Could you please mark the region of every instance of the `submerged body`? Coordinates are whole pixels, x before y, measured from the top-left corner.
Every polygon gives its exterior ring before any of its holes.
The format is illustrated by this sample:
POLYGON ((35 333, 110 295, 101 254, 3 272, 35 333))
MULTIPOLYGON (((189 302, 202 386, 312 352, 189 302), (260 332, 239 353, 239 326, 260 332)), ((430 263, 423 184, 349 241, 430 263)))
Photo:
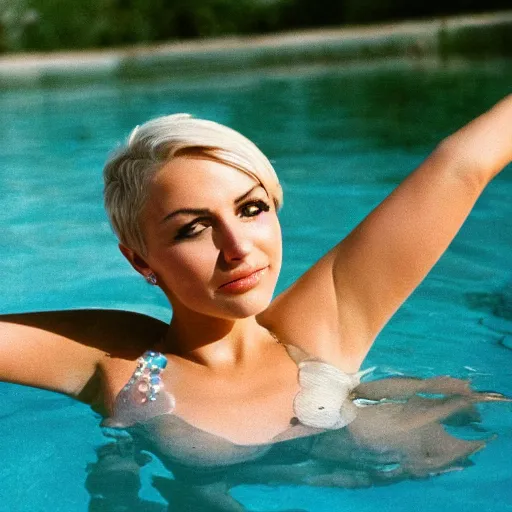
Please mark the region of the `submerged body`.
MULTIPOLYGON (((176 412, 179 408, 174 396, 164 383, 165 356, 158 352, 148 351, 138 360, 137 369, 114 401, 113 414, 102 422, 106 435, 118 440, 119 448, 101 453, 88 478, 90 489, 108 503, 113 481, 127 480, 138 471, 141 452, 153 453, 172 473, 175 479, 155 478, 153 484, 170 503, 188 510, 240 511, 245 510, 227 493, 230 487, 248 483, 330 486, 354 488, 388 484, 408 478, 421 478, 461 469, 471 464, 469 457, 484 446, 489 438, 478 429, 479 415, 475 406, 478 401, 512 401, 496 393, 480 393, 472 391, 467 381, 445 377, 428 379, 388 378, 359 383, 360 375, 350 375, 293 347, 284 347, 297 366, 299 388, 292 403, 294 415, 285 429, 264 443, 241 444, 203 429, 181 418, 176 412)), ((128 492, 126 504, 131 508, 140 501, 128 492)), ((117 491, 112 494, 116 503, 120 495, 117 491)), ((252 417, 262 412, 253 410, 252 417)))
POLYGON ((293 347, 284 347, 297 366, 299 388, 292 402, 294 416, 290 417, 288 427, 263 443, 240 444, 231 439, 204 430, 186 421, 176 413, 177 405, 175 396, 166 387, 162 377, 166 364, 165 355, 149 350, 139 360, 133 376, 116 397, 112 416, 102 421, 104 427, 129 431, 138 441, 141 447, 155 453, 171 467, 175 465, 194 467, 222 467, 262 458, 278 444, 303 438, 299 450, 331 461, 350 460, 356 465, 358 458, 353 456, 354 450, 380 453, 393 452, 394 462, 400 465, 400 475, 407 471, 416 475, 434 473, 448 467, 451 462, 456 461, 482 447, 484 443, 477 441, 461 442, 441 429, 440 422, 458 414, 472 421, 479 419, 473 404, 480 401, 512 401, 496 393, 480 393, 472 391, 466 381, 448 378, 419 379, 389 378, 360 384, 360 378, 369 371, 356 374, 346 374, 334 366, 309 356, 293 347), (323 442, 315 437, 328 432, 336 441, 335 446, 319 449, 323 442), (452 450, 447 443, 442 440, 451 440, 452 450))

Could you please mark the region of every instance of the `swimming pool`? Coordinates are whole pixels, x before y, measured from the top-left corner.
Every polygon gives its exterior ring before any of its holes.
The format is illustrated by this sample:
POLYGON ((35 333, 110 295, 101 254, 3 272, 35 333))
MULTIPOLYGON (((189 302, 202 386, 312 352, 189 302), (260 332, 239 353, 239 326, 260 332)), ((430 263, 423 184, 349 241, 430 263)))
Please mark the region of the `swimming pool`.
MULTIPOLYGON (((181 80, 171 77, 42 88, 0 92, 0 141, 2 198, 0 254, 3 263, 1 312, 97 307, 130 309, 168 319, 170 315, 163 297, 136 276, 118 252, 103 210, 101 198, 101 169, 106 154, 139 122, 153 116, 182 110, 232 126, 253 139, 272 159, 283 182, 285 205, 281 214, 284 236, 285 262, 278 290, 287 286, 317 258, 338 241, 410 171, 424 158, 440 139, 508 93, 512 77, 511 61, 446 63, 390 61, 381 64, 270 70, 181 80)), ((382 333, 364 366, 377 366, 384 371, 424 377, 447 374, 472 380, 477 389, 495 389, 512 396, 510 334, 512 322, 512 206, 512 177, 510 172, 500 175, 485 192, 468 221, 442 260, 382 333)), ((104 442, 96 417, 87 407, 51 393, 1 383, 4 406, 0 418, 3 460, 0 470, 0 511, 87 511, 89 496, 84 486, 87 464, 96 460, 94 448, 104 442)), ((512 405, 490 404, 481 407, 484 425, 499 437, 474 457, 475 467, 429 479, 358 490, 306 487, 250 485, 236 487, 232 494, 251 510, 286 510, 296 508, 320 512, 335 509, 366 511, 512 510, 510 454, 512 449, 512 405)), ((163 502, 150 483, 151 474, 167 474, 158 460, 143 468, 143 499, 163 502)))

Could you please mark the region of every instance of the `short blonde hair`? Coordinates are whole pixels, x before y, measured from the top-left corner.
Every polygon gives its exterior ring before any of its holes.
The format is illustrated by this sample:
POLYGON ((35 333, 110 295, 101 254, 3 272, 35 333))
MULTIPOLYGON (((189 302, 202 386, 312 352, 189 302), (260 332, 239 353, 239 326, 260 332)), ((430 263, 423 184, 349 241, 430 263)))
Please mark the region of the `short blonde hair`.
POLYGON ((140 215, 147 199, 149 184, 158 171, 174 157, 198 153, 235 168, 248 175, 261 184, 273 200, 277 210, 282 205, 282 190, 275 171, 267 157, 248 139, 235 130, 212 121, 194 118, 187 114, 174 114, 153 119, 135 128, 130 135, 126 144, 110 157, 104 168, 104 202, 111 224, 121 243, 144 256, 146 252, 146 246, 140 226, 140 215))

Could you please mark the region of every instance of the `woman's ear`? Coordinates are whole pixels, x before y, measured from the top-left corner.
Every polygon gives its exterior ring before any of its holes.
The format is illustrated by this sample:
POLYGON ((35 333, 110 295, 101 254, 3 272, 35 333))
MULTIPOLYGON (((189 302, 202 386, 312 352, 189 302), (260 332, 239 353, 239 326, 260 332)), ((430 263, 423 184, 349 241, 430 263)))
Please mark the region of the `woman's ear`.
POLYGON ((127 247, 120 243, 119 248, 121 252, 135 270, 147 279, 150 274, 152 274, 152 270, 144 259, 138 254, 133 250, 127 247))

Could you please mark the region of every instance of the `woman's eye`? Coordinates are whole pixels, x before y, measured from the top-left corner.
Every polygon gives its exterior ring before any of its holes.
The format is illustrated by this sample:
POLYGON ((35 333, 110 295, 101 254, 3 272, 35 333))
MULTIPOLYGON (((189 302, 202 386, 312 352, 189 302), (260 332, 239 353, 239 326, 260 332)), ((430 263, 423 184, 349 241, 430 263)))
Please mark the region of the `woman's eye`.
POLYGON ((253 217, 259 214, 264 211, 267 212, 270 210, 269 204, 261 200, 260 201, 256 201, 248 203, 241 207, 241 212, 242 216, 249 217, 253 217))
POLYGON ((196 221, 186 225, 179 229, 175 237, 175 240, 180 240, 193 237, 200 234, 202 232, 208 227, 208 225, 205 220, 200 222, 196 221))
MULTIPOLYGON (((212 219, 208 218, 203 219, 199 218, 179 228, 174 238, 176 241, 193 238, 201 234, 206 229, 212 225, 212 219)), ((270 210, 270 206, 263 200, 258 200, 249 202, 242 206, 239 211, 242 217, 254 217, 258 215, 262 212, 267 212, 270 210)))

